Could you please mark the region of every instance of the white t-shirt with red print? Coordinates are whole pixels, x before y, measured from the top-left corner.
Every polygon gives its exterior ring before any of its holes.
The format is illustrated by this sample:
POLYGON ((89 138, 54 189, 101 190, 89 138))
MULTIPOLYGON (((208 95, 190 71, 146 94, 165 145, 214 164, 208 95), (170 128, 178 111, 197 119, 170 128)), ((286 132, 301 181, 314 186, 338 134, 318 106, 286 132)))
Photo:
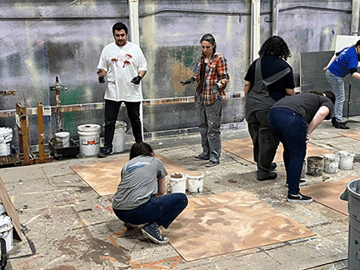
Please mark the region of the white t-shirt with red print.
POLYGON ((141 81, 138 85, 131 83, 131 80, 138 75, 140 70, 147 70, 147 62, 140 47, 132 42, 127 42, 126 46, 119 47, 114 42, 104 47, 99 60, 98 69, 104 69, 107 73, 107 79, 108 83, 104 98, 108 100, 119 101, 124 101, 135 102, 142 101, 143 97, 142 98, 141 81))

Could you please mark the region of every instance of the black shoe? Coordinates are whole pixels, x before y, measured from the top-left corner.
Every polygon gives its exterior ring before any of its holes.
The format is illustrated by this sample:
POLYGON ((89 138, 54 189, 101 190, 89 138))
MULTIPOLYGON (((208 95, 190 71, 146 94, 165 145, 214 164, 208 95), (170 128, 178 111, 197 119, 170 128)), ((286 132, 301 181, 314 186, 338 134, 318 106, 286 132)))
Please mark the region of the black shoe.
POLYGON ((146 235, 157 244, 165 244, 169 242, 169 240, 168 238, 163 236, 159 230, 159 227, 157 223, 153 222, 152 222, 147 225, 146 225, 142 228, 142 232, 146 235))
POLYGON ((337 122, 335 117, 332 117, 331 122, 334 127, 336 124, 337 123, 339 122, 337 122))
POLYGON ((209 158, 205 158, 200 155, 193 157, 194 162, 195 161, 198 161, 209 160, 209 158))
POLYGON ((210 160, 209 162, 204 165, 207 167, 211 167, 215 166, 219 164, 219 161, 210 160))
POLYGON ((288 202, 292 202, 297 203, 306 202, 306 203, 314 201, 313 200, 313 198, 308 196, 303 195, 299 193, 300 194, 294 195, 288 194, 287 199, 288 202))
POLYGON ((277 168, 277 164, 276 163, 272 163, 271 166, 271 171, 273 171, 277 168))
POLYGON ((270 172, 270 175, 268 177, 262 178, 257 178, 258 181, 263 181, 276 179, 277 177, 277 173, 273 172, 270 172))
POLYGON ((343 122, 337 122, 336 120, 335 126, 334 124, 335 128, 346 129, 350 129, 350 127, 346 126, 347 125, 343 122))
POLYGON ((99 158, 104 158, 112 154, 113 154, 112 149, 111 147, 104 147, 98 155, 99 158))

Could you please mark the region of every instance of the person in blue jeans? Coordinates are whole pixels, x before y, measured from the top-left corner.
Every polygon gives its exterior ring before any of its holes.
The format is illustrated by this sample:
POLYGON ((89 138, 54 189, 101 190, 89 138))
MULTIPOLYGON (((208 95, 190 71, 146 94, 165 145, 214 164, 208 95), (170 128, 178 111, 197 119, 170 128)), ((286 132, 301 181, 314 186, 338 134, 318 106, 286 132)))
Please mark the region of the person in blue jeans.
POLYGON ((150 145, 144 142, 135 143, 131 148, 130 153, 130 160, 126 163, 121 172, 121 181, 114 196, 112 205, 115 214, 124 224, 129 230, 136 225, 146 224, 142 229, 143 233, 157 244, 165 244, 170 240, 166 237, 164 237, 159 229, 159 225, 167 229, 174 220, 186 207, 188 203, 187 196, 182 193, 165 194, 165 177, 168 173, 160 160, 154 157, 153 151, 150 145))
POLYGON ((319 92, 314 91, 310 93, 300 94, 286 97, 276 102, 269 111, 269 124, 273 132, 283 145, 283 156, 286 172, 286 178, 288 189, 287 201, 292 202, 312 202, 313 198, 301 194, 299 187, 303 163, 306 153, 307 144, 313 131, 325 119, 330 120, 330 116, 334 111, 335 96, 331 91, 319 92))
POLYGON ((331 86, 333 92, 334 92, 336 99, 334 114, 332 118, 332 125, 336 128, 345 129, 349 129, 349 128, 344 121, 343 114, 343 104, 345 100, 345 88, 344 81, 345 77, 349 74, 356 79, 360 79, 360 74, 357 70, 360 53, 360 40, 358 40, 356 44, 352 46, 344 48, 340 52, 336 52, 330 60, 328 64, 323 69, 327 80, 331 86))

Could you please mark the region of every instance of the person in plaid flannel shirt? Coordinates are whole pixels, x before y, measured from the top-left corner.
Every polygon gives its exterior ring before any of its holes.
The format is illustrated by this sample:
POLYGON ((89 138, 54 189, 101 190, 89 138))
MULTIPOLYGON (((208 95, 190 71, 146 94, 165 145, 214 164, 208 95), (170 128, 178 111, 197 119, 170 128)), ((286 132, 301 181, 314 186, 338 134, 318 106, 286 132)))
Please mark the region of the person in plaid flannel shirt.
POLYGON ((208 33, 203 36, 200 41, 202 52, 198 63, 194 71, 195 71, 196 75, 185 81, 180 82, 183 85, 189 84, 196 81, 197 83, 195 94, 195 99, 197 119, 200 132, 203 151, 200 155, 194 157, 193 159, 197 161, 210 160, 206 164, 207 167, 216 166, 219 162, 221 151, 221 145, 220 130, 222 110, 222 103, 226 96, 225 89, 229 80, 229 76, 227 66, 227 61, 223 55, 216 52, 216 44, 214 36, 208 33))

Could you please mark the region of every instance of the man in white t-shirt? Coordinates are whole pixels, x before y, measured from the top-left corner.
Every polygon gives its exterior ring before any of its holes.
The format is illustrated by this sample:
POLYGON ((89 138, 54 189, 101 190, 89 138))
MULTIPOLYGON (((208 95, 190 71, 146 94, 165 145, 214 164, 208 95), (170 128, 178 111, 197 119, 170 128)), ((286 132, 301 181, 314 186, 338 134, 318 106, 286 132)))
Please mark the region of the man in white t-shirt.
POLYGON ((106 157, 112 154, 112 143, 115 129, 115 125, 120 106, 123 101, 127 109, 127 113, 131 123, 132 129, 136 142, 142 142, 142 131, 140 117, 140 105, 142 100, 141 79, 145 76, 147 69, 147 63, 142 51, 139 46, 131 42, 127 41, 128 33, 127 26, 120 22, 114 24, 112 30, 115 41, 105 46, 101 54, 98 66, 99 83, 104 83, 106 75, 108 83, 104 98, 105 100, 105 140, 104 147, 97 157, 106 157))

